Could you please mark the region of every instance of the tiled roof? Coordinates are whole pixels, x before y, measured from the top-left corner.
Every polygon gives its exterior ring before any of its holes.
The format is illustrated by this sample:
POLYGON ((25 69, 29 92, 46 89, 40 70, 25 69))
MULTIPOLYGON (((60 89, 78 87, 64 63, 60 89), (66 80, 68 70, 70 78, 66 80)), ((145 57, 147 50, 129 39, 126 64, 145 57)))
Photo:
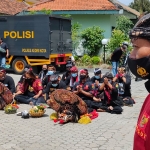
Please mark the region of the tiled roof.
POLYGON ((111 0, 114 4, 118 4, 118 5, 122 6, 122 8, 130 13, 131 13, 137 16, 138 18, 140 15, 140 13, 134 9, 130 8, 130 7, 125 5, 117 0, 111 0))
POLYGON ((41 2, 34 5, 28 8, 30 9, 27 9, 30 11, 35 10, 33 11, 38 11, 44 9, 49 9, 54 11, 67 10, 118 10, 118 9, 113 3, 108 0, 48 0, 41 2))
POLYGON ((18 2, 15 0, 1 0, 0 5, 0 14, 14 15, 22 11, 26 8, 27 8, 27 5, 23 2, 18 2))

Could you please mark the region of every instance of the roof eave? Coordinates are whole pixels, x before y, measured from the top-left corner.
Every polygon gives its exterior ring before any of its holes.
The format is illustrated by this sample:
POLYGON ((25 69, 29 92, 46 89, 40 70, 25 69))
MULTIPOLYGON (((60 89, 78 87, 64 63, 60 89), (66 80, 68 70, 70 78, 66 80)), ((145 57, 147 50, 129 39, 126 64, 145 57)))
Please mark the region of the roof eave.
POLYGON ((119 14, 119 10, 63 10, 61 11, 53 11, 53 14, 119 14))
MULTIPOLYGON (((119 14, 119 10, 54 10, 52 14, 60 15, 65 14, 71 14, 69 15, 78 14, 108 14, 112 15, 113 14, 119 14)), ((23 14, 27 14, 31 11, 24 10, 23 13, 23 14)), ((42 12, 40 11, 35 11, 37 15, 38 14, 42 14, 42 12)))

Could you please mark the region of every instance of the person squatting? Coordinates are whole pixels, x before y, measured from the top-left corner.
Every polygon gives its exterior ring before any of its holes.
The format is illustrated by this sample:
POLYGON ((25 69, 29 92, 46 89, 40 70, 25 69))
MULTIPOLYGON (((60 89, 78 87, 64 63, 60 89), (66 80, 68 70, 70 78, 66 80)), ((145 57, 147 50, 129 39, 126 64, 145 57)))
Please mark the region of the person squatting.
POLYGON ((34 73, 31 66, 26 66, 24 72, 15 88, 15 84, 13 78, 7 75, 5 69, 2 67, 0 67, 0 82, 10 90, 13 95, 14 100, 18 103, 28 104, 33 105, 37 105, 43 103, 47 103, 52 93, 53 92, 58 89, 64 89, 69 91, 75 94, 81 98, 86 104, 89 112, 95 110, 99 112, 107 112, 113 114, 121 114, 123 110, 121 106, 131 106, 135 103, 131 96, 131 78, 126 72, 125 68, 122 67, 118 69, 118 72, 114 78, 112 73, 108 72, 102 76, 101 68, 95 68, 93 73, 93 77, 89 78, 89 74, 87 69, 82 69, 79 71, 77 67, 70 63, 66 63, 66 71, 61 78, 56 72, 56 68, 52 65, 43 65, 42 70, 38 76, 34 73))

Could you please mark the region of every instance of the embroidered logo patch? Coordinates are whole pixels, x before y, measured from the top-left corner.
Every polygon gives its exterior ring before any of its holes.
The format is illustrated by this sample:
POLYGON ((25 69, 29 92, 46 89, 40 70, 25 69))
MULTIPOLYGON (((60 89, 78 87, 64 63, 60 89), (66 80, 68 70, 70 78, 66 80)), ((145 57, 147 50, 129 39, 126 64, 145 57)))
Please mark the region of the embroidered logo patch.
POLYGON ((146 140, 147 134, 145 132, 146 127, 149 120, 150 116, 145 112, 141 118, 136 128, 136 132, 142 139, 146 140))
POLYGON ((141 128, 145 128, 146 124, 147 125, 149 118, 150 117, 146 114, 145 113, 142 117, 142 118, 139 125, 140 125, 141 128))
POLYGON ((40 83, 38 83, 39 88, 41 86, 43 85, 40 83))
POLYGON ((145 77, 146 76, 150 74, 148 73, 147 73, 146 69, 142 67, 137 66, 137 72, 141 77, 145 77))

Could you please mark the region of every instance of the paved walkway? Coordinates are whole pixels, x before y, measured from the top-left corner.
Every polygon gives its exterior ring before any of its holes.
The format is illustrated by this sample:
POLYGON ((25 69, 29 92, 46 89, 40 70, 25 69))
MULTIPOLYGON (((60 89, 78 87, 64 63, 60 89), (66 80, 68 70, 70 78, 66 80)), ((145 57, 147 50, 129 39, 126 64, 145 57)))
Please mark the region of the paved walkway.
MULTIPOLYGON (((124 111, 122 115, 118 115, 105 113, 99 113, 99 117, 91 122, 91 123, 86 125, 71 123, 65 125, 55 124, 50 120, 49 115, 54 111, 51 109, 47 109, 45 114, 43 118, 38 118, 22 119, 21 117, 14 114, 9 115, 4 113, 4 111, 0 111, 0 135, 1 133, 0 140, 0 150, 61 150, 132 150, 133 143, 133 139, 135 127, 138 115, 144 99, 148 93, 146 91, 144 85, 144 81, 140 81, 138 82, 132 81, 132 93, 137 103, 132 107, 123 107, 124 111)), ((21 104, 18 111, 28 110, 31 108, 29 105, 25 105, 21 104)), ((20 76, 14 75, 10 75, 14 77, 15 81, 19 81, 18 80, 20 76)))

